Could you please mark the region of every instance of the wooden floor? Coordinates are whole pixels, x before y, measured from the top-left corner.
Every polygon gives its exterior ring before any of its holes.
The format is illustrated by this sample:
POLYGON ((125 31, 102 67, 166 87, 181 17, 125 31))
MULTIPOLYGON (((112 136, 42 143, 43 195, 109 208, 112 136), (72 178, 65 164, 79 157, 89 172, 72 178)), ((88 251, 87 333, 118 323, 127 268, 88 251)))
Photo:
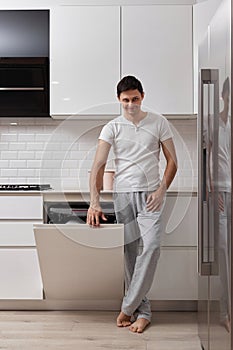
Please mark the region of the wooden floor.
POLYGON ((137 350, 201 350, 197 332, 196 313, 183 312, 162 312, 154 313, 151 325, 147 329, 143 334, 135 334, 131 332, 126 328, 117 328, 115 324, 116 312, 83 311, 0 311, 0 349, 4 349, 15 350, 13 349, 32 350, 42 349, 49 350, 95 350, 108 349, 124 350, 128 349, 137 350))

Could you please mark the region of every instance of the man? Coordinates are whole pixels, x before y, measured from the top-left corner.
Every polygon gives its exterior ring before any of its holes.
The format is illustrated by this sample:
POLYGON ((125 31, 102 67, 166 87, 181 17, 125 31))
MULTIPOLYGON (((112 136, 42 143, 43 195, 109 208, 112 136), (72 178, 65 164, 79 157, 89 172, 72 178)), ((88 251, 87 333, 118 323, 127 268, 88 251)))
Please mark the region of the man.
POLYGON ((126 293, 122 303, 121 311, 117 319, 117 327, 128 327, 133 332, 142 333, 151 320, 151 312, 149 300, 145 297, 151 286, 160 252, 160 239, 161 235, 160 220, 166 192, 174 177, 177 170, 175 150, 168 122, 163 116, 142 111, 141 106, 144 94, 141 82, 133 76, 126 76, 117 84, 117 96, 123 108, 123 115, 114 119, 105 125, 101 132, 90 178, 90 194, 91 198, 87 218, 87 223, 92 226, 100 226, 100 219, 106 220, 99 203, 99 196, 102 186, 105 166, 111 146, 115 155, 114 202, 115 210, 118 223, 124 223, 125 247, 125 285, 126 293), (159 160, 160 146, 161 146, 167 163, 164 175, 161 182, 159 176, 159 160))

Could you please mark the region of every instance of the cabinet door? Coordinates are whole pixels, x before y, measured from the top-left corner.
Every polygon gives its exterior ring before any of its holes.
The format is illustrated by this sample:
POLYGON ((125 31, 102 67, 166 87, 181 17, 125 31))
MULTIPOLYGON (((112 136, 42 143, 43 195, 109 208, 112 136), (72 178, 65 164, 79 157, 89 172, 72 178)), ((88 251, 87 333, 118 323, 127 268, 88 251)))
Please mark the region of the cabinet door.
POLYGON ((162 216, 163 218, 163 229, 162 246, 184 246, 188 247, 190 246, 197 247, 197 242, 198 231, 197 224, 198 219, 197 212, 197 197, 188 196, 184 196, 180 195, 167 196, 162 216))
POLYGON ((152 286, 148 294, 148 298, 152 300, 198 300, 197 285, 197 279, 198 275, 197 270, 197 248, 184 249, 186 248, 163 248, 161 251, 161 256, 159 261, 158 266, 152 286))
POLYGON ((98 114, 103 115, 116 114, 120 114, 120 108, 116 98, 116 85, 120 77, 120 6, 60 6, 51 10, 50 36, 51 78, 51 115, 79 115, 98 114))
POLYGON ((1 282, 0 295, 0 299, 42 299, 43 295, 43 290, 37 254, 36 249, 23 249, 0 249, 0 278, 1 282))
POLYGON ((177 5, 171 6, 157 5, 153 6, 123 6, 122 13, 122 69, 123 75, 135 75, 142 81, 145 91, 144 107, 150 110, 166 114, 193 114, 193 87, 192 70, 193 66, 192 53, 192 6, 181 6, 177 5))

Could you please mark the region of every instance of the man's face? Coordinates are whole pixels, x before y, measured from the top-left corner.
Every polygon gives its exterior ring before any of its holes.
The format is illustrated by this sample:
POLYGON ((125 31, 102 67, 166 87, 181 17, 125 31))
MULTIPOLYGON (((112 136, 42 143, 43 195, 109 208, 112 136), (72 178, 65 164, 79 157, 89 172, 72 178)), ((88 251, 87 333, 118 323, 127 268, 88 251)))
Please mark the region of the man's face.
POLYGON ((134 115, 138 113, 141 109, 141 104, 144 97, 144 94, 141 94, 137 89, 135 90, 129 90, 122 92, 118 98, 125 112, 131 115, 134 115))

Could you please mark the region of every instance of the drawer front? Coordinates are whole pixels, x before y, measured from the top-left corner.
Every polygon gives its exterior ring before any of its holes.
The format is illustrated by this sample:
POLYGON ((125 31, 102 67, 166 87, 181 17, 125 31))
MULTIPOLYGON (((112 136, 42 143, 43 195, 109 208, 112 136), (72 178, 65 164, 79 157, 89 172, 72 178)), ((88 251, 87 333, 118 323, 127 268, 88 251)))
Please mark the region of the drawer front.
POLYGON ((0 278, 1 282, 0 295, 0 299, 43 299, 43 293, 41 277, 36 249, 32 248, 33 249, 0 249, 0 278))
POLYGON ((23 195, 11 196, 4 195, 0 197, 0 219, 43 219, 43 200, 42 196, 38 195, 23 195))
POLYGON ((33 224, 36 223, 42 223, 42 219, 41 221, 37 220, 39 221, 29 222, 21 222, 23 221, 15 222, 0 222, 0 246, 35 246, 35 241, 33 229, 33 224))

